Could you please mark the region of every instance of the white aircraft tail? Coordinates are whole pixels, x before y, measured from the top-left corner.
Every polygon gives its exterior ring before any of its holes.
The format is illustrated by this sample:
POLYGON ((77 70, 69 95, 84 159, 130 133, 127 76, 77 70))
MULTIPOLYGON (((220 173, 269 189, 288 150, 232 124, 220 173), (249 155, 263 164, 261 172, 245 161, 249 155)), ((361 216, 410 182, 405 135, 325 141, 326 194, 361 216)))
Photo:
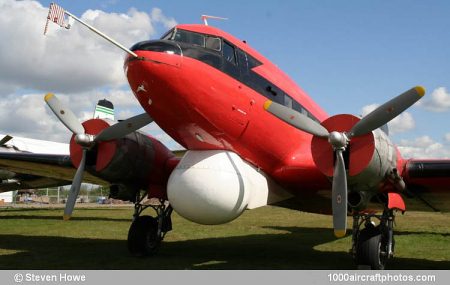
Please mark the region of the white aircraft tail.
POLYGON ((114 121, 114 108, 113 103, 105 99, 101 99, 103 100, 99 100, 96 106, 94 113, 94 118, 107 119, 114 121))

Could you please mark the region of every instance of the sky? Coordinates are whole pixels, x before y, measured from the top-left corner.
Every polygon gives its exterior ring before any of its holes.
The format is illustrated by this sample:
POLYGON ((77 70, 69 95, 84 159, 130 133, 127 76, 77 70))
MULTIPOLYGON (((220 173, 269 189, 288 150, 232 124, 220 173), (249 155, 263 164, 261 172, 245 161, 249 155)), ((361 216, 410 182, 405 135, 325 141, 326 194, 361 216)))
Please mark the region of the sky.
MULTIPOLYGON (((177 23, 201 23, 200 16, 204 14, 226 17, 226 21, 209 20, 209 23, 244 40, 278 66, 331 115, 345 113, 364 115, 386 101, 417 85, 425 86, 427 93, 423 99, 389 124, 392 139, 405 157, 437 158, 450 157, 450 1, 349 1, 270 1, 174 1, 168 0, 138 1, 105 0, 83 1, 59 0, 59 5, 127 46, 139 41, 158 38, 177 23)), ((22 1, 0 0, 0 105, 0 133, 38 139, 68 142, 70 134, 51 112, 42 99, 45 93, 53 92, 83 120, 91 118, 96 101, 103 98, 114 101, 117 119, 124 119, 143 111, 130 91, 123 72, 123 52, 78 24, 67 30, 50 23, 48 36, 44 36, 43 31, 50 1, 22 1)), ((144 129, 173 149, 181 148, 153 123, 144 129)))

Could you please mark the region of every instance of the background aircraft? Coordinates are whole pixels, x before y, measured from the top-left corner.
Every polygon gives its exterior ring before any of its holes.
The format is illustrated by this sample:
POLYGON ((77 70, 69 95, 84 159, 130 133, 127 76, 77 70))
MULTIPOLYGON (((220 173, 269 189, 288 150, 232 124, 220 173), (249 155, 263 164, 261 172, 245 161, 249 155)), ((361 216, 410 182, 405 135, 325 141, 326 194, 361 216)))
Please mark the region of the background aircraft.
MULTIPOLYGON (((0 141, 0 193, 10 191, 24 189, 33 189, 59 186, 71 184, 71 178, 75 174, 70 158, 69 144, 50 141, 33 139, 7 135, 0 135, 0 137, 4 137, 0 141), (35 173, 32 168, 46 163, 48 168, 46 172, 41 171, 35 173), (64 174, 60 173, 51 168, 50 164, 56 164, 63 170, 64 174), (25 160, 27 164, 32 165, 29 170, 24 164, 25 160), (16 161, 9 161, 10 156, 16 158, 16 161)), ((114 122, 114 107, 112 103, 106 99, 98 100, 98 102, 93 113, 93 118, 103 119, 114 122)), ((100 184, 107 184, 107 182, 88 174, 86 178, 89 182, 100 184)))
MULTIPOLYGON (((393 230, 394 210, 405 211, 405 205, 399 193, 406 190, 412 193, 428 191, 444 198, 448 190, 444 188, 450 178, 448 161, 403 160, 381 127, 421 98, 425 92, 422 87, 412 88, 363 118, 349 115, 338 115, 330 117, 279 69, 247 44, 220 30, 205 25, 178 25, 163 36, 161 40, 140 42, 132 47, 125 61, 125 72, 133 92, 143 108, 151 115, 152 119, 143 114, 113 125, 97 118, 80 124, 73 113, 65 107, 51 94, 46 96, 46 103, 73 134, 70 152, 72 162, 77 167, 71 195, 76 198, 85 168, 92 175, 123 186, 136 204, 135 218, 129 233, 129 250, 137 255, 154 254, 164 236, 171 228, 170 216, 172 208, 187 219, 204 224, 217 224, 227 222, 239 216, 243 210, 283 201, 292 196, 303 201, 310 199, 317 201, 332 197, 326 206, 317 205, 315 211, 326 211, 332 209, 336 236, 345 235, 347 210, 354 216, 352 252, 358 264, 367 264, 374 268, 383 268, 387 260, 394 253, 393 230), (136 130, 153 120, 178 142, 189 150, 180 162, 157 139, 140 135, 136 130), (159 205, 151 205, 156 211, 156 218, 140 215, 147 205, 141 205, 141 189, 145 190, 145 196, 160 199, 159 205), (378 201, 382 208, 382 215, 367 211, 371 201, 378 201)), ((73 208, 69 202, 65 215, 69 217, 73 208)))

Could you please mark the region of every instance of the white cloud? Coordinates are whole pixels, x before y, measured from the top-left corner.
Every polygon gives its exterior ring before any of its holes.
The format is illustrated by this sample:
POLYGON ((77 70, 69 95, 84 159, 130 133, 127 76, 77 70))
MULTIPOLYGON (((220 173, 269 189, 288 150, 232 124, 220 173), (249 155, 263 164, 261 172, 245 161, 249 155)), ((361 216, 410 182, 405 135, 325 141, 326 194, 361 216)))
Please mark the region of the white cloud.
MULTIPOLYGON (((389 122, 388 125, 390 135, 393 135, 399 133, 405 132, 411 130, 415 128, 415 121, 412 115, 408 112, 404 112, 389 122)), ((380 105, 378 104, 373 104, 365 106, 364 106, 361 111, 362 116, 365 116, 374 110, 380 105)))
POLYGON ((429 136, 422 136, 412 140, 401 140, 398 146, 401 153, 404 158, 437 158, 441 159, 446 158, 450 158, 450 145, 446 145, 435 141, 429 136))
MULTIPOLYGON (((47 36, 43 34, 48 8, 35 1, 24 1, 2 0, 0 6, 2 13, 0 20, 0 61, 2 65, 0 72, 0 90, 4 93, 9 93, 24 88, 29 89, 71 93, 88 90, 102 86, 117 87, 127 83, 122 69, 124 56, 124 52, 93 33, 81 24, 75 23, 70 30, 59 28, 55 23, 49 23, 49 32, 47 36)), ((149 14, 132 8, 125 14, 109 13, 98 10, 89 10, 84 13, 81 18, 119 41, 125 46, 130 46, 136 42, 148 39, 155 35, 154 23, 161 23, 165 25, 167 21, 175 21, 163 15, 161 11, 155 14, 155 19, 149 14)))
POLYGON ((163 14, 161 9, 157 8, 153 8, 151 12, 151 18, 155 21, 162 23, 167 29, 169 29, 175 26, 177 23, 175 20, 175 19, 167 17, 163 14))
POLYGON ((421 106, 427 110, 434 112, 443 112, 450 111, 450 94, 445 87, 439 87, 432 92, 430 96, 425 96, 422 100, 418 102, 418 105, 421 106))
POLYGON ((444 137, 446 142, 450 143, 450 133, 447 133, 447 135, 446 133, 444 137))
MULTIPOLYGON (((92 118, 95 105, 99 99, 106 98, 114 103, 117 119, 123 119, 144 112, 128 87, 123 71, 124 52, 93 33, 79 23, 75 23, 69 31, 49 22, 49 31, 46 37, 43 34, 48 8, 35 1, 26 1, 0 0, 0 8, 2 12, 0 19, 0 95, 0 133, 37 139, 49 140, 67 143, 71 135, 46 105, 43 99, 45 92, 55 92, 59 99, 74 112, 81 121, 92 118), (44 90, 42 92, 29 90, 44 90)), ((132 8, 126 13, 109 13, 99 10, 87 10, 80 18, 117 40, 125 46, 130 46, 136 42, 149 39, 155 35, 155 24, 161 24, 166 27, 177 24, 173 18, 166 17, 160 9, 154 8, 149 14, 132 8)), ((176 144, 157 126, 148 128, 154 136, 158 136, 170 146, 176 144)), ((113 5, 115 1, 108 1, 109 5, 113 5)))
POLYGON ((28 94, 23 96, 11 95, 4 97, 0 101, 0 133, 24 137, 63 142, 69 142, 70 134, 66 129, 45 106, 42 94, 28 94))
MULTIPOLYGON (((87 10, 80 18, 104 33, 113 38, 125 46, 128 47, 139 41, 146 40, 150 38, 155 32, 150 15, 144 12, 139 11, 133 8, 132 8, 125 14, 109 13, 99 10, 87 10)), ((89 30, 77 23, 74 25, 81 28, 77 31, 87 37, 92 37, 92 41, 103 46, 106 49, 117 49, 105 40, 101 39, 89 30)))

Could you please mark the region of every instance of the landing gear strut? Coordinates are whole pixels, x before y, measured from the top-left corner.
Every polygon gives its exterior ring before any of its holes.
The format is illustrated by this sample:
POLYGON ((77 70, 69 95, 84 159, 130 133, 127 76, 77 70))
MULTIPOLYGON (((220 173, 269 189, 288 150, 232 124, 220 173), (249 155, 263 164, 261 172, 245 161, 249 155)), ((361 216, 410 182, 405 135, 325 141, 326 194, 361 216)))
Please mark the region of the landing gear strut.
POLYGON ((147 201, 148 203, 142 204, 146 194, 142 195, 138 191, 135 204, 135 211, 133 217, 133 221, 130 227, 128 235, 128 249, 131 254, 137 256, 150 256, 156 254, 165 235, 172 229, 171 214, 173 210, 168 201, 161 199, 151 199, 147 201), (149 216, 147 215, 141 216, 141 212, 150 207, 156 212, 156 217, 149 216))
POLYGON ((378 215, 370 213, 360 213, 353 215, 353 223, 352 246, 351 253, 355 261, 358 266, 370 266, 371 269, 376 269, 380 270, 384 269, 388 259, 392 258, 394 254, 394 247, 395 243, 393 234, 394 220, 395 218, 393 210, 384 210, 382 214, 378 215), (372 219, 379 219, 379 223, 377 226, 372 219), (365 227, 361 230, 362 224, 365 227))

